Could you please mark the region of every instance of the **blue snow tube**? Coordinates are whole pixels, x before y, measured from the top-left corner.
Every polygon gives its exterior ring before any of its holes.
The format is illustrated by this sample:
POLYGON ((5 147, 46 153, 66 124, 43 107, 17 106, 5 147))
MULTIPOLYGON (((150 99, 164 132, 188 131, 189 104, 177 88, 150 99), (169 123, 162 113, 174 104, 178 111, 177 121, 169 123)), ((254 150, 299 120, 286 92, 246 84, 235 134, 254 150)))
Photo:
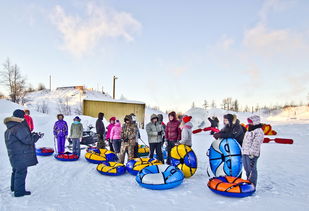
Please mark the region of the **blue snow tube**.
POLYGON ((219 139, 212 142, 210 149, 209 147, 208 153, 210 165, 210 167, 214 175, 218 177, 219 176, 230 176, 237 177, 241 174, 242 168, 242 162, 241 147, 235 139, 229 138, 227 139, 219 139))
POLYGON ((104 175, 111 176, 118 176, 123 175, 126 171, 126 166, 124 164, 116 162, 104 162, 100 164, 98 164, 97 169, 98 172, 104 175))
MULTIPOLYGON (((167 159, 168 154, 166 150, 164 149, 163 151, 162 149, 163 159, 167 159)), ((158 159, 158 158, 157 154, 154 154, 154 158, 157 159, 158 159)))
POLYGON ((54 153, 54 149, 53 148, 41 147, 42 148, 37 148, 36 151, 36 155, 41 156, 49 156, 53 154, 54 153))
POLYGON ((182 183, 184 179, 184 175, 181 170, 174 166, 166 165, 152 165, 154 166, 149 166, 140 171, 137 175, 136 178, 137 183, 141 186, 148 189, 158 190, 162 190, 174 188, 178 186, 182 183))
POLYGON ((55 160, 56 159, 60 161, 77 161, 79 158, 79 156, 71 153, 70 152, 67 152, 63 153, 55 154, 54 158, 55 156, 55 160))

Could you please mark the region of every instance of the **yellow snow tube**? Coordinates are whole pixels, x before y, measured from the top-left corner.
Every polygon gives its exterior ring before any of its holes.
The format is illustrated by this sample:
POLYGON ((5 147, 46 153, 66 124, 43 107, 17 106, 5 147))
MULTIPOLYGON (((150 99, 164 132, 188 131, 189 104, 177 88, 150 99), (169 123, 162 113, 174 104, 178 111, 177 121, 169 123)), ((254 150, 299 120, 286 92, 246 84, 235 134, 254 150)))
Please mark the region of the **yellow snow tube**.
POLYGON ((98 164, 99 164, 105 161, 116 161, 117 159, 117 158, 116 154, 111 151, 110 151, 106 149, 91 149, 93 150, 89 150, 85 155, 86 160, 91 163, 98 164))
POLYGON ((138 156, 140 157, 144 156, 148 156, 149 155, 149 151, 150 151, 149 147, 148 147, 144 145, 138 145, 138 156))

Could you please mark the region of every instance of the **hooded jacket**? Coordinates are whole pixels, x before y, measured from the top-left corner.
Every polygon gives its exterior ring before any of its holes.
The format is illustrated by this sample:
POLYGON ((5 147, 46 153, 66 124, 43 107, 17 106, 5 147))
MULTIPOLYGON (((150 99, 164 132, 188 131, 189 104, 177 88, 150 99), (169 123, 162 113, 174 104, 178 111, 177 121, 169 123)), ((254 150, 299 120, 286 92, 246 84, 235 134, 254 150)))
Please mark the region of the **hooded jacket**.
POLYGON ((181 129, 179 128, 180 124, 180 123, 176 118, 176 114, 175 112, 171 112, 169 115, 169 116, 173 116, 174 118, 173 120, 168 122, 166 126, 165 133, 165 139, 171 141, 179 141, 181 138, 181 129))
POLYGON ((121 138, 122 128, 120 123, 118 122, 117 121, 111 130, 110 135, 110 139, 113 140, 120 140, 121 138))
POLYGON ((228 114, 223 117, 226 119, 228 119, 229 123, 230 124, 226 125, 225 126, 220 132, 215 134, 214 136, 217 138, 221 138, 224 139, 229 138, 233 138, 241 145, 242 145, 244 137, 244 131, 241 125, 240 126, 240 122, 237 118, 237 117, 231 114, 228 114))
POLYGON ((184 144, 190 146, 191 148, 192 144, 192 130, 193 126, 191 122, 187 122, 187 124, 186 122, 182 128, 181 137, 180 143, 179 141, 180 144, 184 144))
POLYGON ((128 114, 125 118, 125 120, 129 120, 129 123, 124 123, 122 127, 122 129, 121 138, 125 141, 136 141, 137 137, 137 128, 136 123, 135 125, 132 121, 132 117, 129 115, 128 114))
POLYGON ((249 131, 246 132, 243 142, 242 151, 243 155, 249 155, 257 157, 261 156, 260 155, 260 149, 264 139, 264 133, 262 129, 262 125, 260 122, 260 117, 256 115, 255 115, 248 118, 249 119, 253 122, 253 126, 251 126, 249 127, 249 131))
POLYGON ((99 113, 98 116, 98 118, 96 122, 96 133, 103 137, 105 134, 105 127, 103 121, 104 116, 103 113, 99 113))
POLYGON ((35 147, 35 143, 40 137, 35 133, 31 133, 27 124, 23 119, 15 117, 9 117, 4 119, 4 123, 8 129, 5 132, 5 141, 7 149, 10 162, 12 167, 17 169, 24 168, 35 165, 38 163, 36 155, 35 147))
POLYGON ((151 116, 150 122, 146 125, 146 130, 148 137, 148 142, 151 143, 161 143, 163 141, 164 133, 164 129, 162 124, 158 121, 155 123, 152 122, 153 119, 156 118, 158 119, 158 116, 154 114, 151 116), (161 132, 161 135, 157 134, 161 132))

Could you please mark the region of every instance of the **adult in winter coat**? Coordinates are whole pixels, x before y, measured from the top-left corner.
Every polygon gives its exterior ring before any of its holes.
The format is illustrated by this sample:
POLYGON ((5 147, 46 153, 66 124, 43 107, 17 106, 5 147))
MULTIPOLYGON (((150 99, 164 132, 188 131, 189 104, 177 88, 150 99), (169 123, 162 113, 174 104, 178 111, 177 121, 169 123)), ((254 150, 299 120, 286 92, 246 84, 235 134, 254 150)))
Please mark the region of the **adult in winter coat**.
POLYGON ((170 159, 171 155, 170 154, 171 150, 180 139, 181 141, 181 129, 179 128, 180 124, 180 123, 176 118, 176 114, 173 110, 173 112, 169 113, 168 117, 169 119, 169 121, 166 126, 165 133, 165 137, 167 144, 167 148, 166 148, 168 153, 167 164, 171 165, 170 164, 170 159))
POLYGON ((126 152, 128 155, 128 160, 130 160, 134 158, 134 148, 136 144, 137 127, 136 126, 132 121, 132 119, 131 115, 127 115, 124 119, 124 122, 126 123, 123 124, 121 136, 122 140, 120 154, 119 161, 122 163, 124 163, 126 152))
POLYGON ((262 129, 262 125, 260 122, 260 117, 256 115, 253 116, 248 118, 248 120, 249 126, 244 138, 243 143, 242 149, 244 169, 245 169, 248 180, 252 182, 256 187, 257 184, 257 175, 258 177, 257 168, 257 161, 260 155, 260 149, 264 139, 264 133, 262 129))
POLYGON ((164 162, 164 161, 162 153, 162 144, 164 133, 164 129, 161 123, 158 122, 158 116, 154 114, 151 115, 151 120, 146 126, 146 131, 148 136, 148 140, 150 148, 150 153, 149 157, 153 159, 154 153, 155 150, 158 157, 158 161, 159 159, 163 164, 164 162))
MULTIPOLYGON (((219 119, 215 116, 211 117, 213 118, 208 117, 208 119, 211 124, 210 128, 211 127, 214 128, 218 128, 219 123, 219 119)), ((210 131, 212 132, 209 134, 213 135, 214 133, 214 131, 210 131)))
POLYGON ((191 116, 184 116, 182 121, 183 121, 184 124, 183 125, 181 128, 181 141, 180 139, 179 143, 182 144, 192 147, 192 130, 193 126, 191 122, 190 122, 192 118, 191 116))
POLYGON ((30 111, 27 109, 24 110, 25 113, 24 118, 28 125, 31 132, 34 130, 34 125, 32 117, 30 115, 30 111))
POLYGON ((239 144, 242 145, 243 140, 244 136, 244 131, 236 115, 229 114, 225 114, 227 115, 224 115, 224 123, 225 127, 219 132, 213 135, 214 138, 217 139, 233 138, 236 139, 239 144))
POLYGON ((31 192, 25 190, 25 182, 27 174, 27 167, 36 165, 38 163, 35 150, 35 144, 41 136, 36 133, 31 133, 27 124, 24 120, 24 111, 18 109, 13 112, 13 117, 8 117, 4 119, 4 123, 8 129, 5 132, 5 141, 12 170, 11 181, 11 190, 14 194, 15 197, 20 197, 26 195, 30 195, 31 192))
POLYGON ((112 129, 115 125, 116 117, 111 117, 109 121, 111 123, 107 126, 106 130, 107 129, 105 140, 106 138, 106 140, 109 144, 110 150, 114 152, 114 150, 113 145, 111 140, 110 135, 112 129))
POLYGON ((55 122, 53 130, 53 135, 54 133, 55 138, 57 141, 57 152, 60 153, 64 153, 65 149, 65 142, 68 135, 68 126, 66 121, 64 121, 64 115, 62 114, 58 114, 57 117, 58 121, 55 122))
POLYGON ((73 154, 80 156, 80 151, 81 151, 80 147, 80 143, 83 136, 83 125, 81 123, 81 119, 77 116, 73 119, 73 123, 71 124, 70 133, 70 138, 72 142, 73 146, 73 154))
POLYGON ((114 126, 111 130, 110 137, 110 139, 113 145, 114 152, 117 153, 118 158, 120 154, 121 142, 121 138, 122 128, 120 123, 119 120, 116 120, 116 122, 114 126))
POLYGON ((104 115, 105 114, 101 112, 99 113, 98 114, 98 118, 96 122, 96 132, 98 136, 98 139, 97 148, 101 149, 105 148, 105 142, 104 138, 105 132, 105 127, 103 121, 104 115))
POLYGON ((138 139, 142 138, 141 137, 140 133, 136 119, 136 115, 133 113, 130 114, 130 115, 132 119, 132 123, 136 126, 137 135, 136 133, 136 143, 134 149, 134 157, 138 157, 138 139))
MULTIPOLYGON (((158 123, 161 124, 165 132, 166 127, 165 123, 163 121, 163 115, 161 114, 156 115, 158 116, 158 123)), ((163 139, 161 144, 163 148, 163 146, 165 140, 165 136, 163 136, 163 139)))

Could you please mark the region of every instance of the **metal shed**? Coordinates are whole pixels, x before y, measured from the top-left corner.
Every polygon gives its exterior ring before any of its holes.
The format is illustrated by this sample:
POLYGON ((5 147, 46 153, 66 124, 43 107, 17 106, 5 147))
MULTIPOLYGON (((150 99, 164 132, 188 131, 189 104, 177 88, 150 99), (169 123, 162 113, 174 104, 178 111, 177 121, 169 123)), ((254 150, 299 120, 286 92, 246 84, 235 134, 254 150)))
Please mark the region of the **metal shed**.
POLYGON ((114 99, 108 100, 93 100, 85 99, 83 102, 83 114, 88 116, 97 117, 99 112, 103 112, 105 115, 105 117, 108 121, 111 117, 115 117, 118 119, 123 123, 124 117, 129 114, 134 113, 136 116, 139 127, 144 128, 145 110, 146 105, 142 102, 132 101, 112 100, 114 99))

